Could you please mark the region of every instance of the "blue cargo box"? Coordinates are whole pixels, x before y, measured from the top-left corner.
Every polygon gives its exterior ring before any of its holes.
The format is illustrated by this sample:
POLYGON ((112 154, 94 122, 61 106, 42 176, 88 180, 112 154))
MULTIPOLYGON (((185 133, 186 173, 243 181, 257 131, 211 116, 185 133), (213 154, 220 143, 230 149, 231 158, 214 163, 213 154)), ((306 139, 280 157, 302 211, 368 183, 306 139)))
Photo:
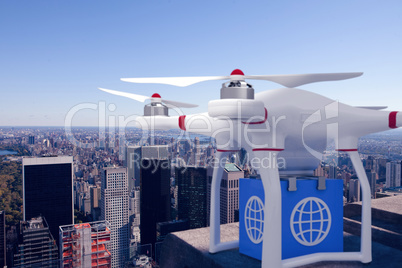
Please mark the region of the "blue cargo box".
MULTIPOLYGON (((281 181, 282 201, 282 259, 290 258, 318 252, 343 252, 343 180, 335 179, 326 179, 326 190, 317 190, 318 179, 297 178, 297 191, 288 191, 288 181, 281 181)), ((261 260, 262 250, 262 239, 263 221, 264 196, 262 181, 257 179, 240 179, 239 200, 239 251, 243 254, 261 260)))

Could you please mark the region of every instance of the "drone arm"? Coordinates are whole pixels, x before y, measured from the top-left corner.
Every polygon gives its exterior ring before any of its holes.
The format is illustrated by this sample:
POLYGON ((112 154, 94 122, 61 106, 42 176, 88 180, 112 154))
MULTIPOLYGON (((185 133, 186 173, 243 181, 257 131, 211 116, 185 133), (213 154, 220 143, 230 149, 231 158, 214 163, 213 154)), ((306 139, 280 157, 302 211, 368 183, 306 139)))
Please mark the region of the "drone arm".
POLYGON ((207 136, 212 136, 216 132, 223 128, 227 128, 229 123, 225 120, 216 120, 212 118, 206 113, 200 114, 187 115, 175 116, 138 116, 136 119, 136 127, 146 130, 161 130, 180 129, 185 131, 191 133, 199 134, 207 136))
POLYGON ((220 187, 222 179, 224 166, 225 166, 226 160, 230 152, 228 151, 218 149, 215 156, 215 162, 211 186, 210 214, 210 240, 209 253, 215 253, 221 251, 237 248, 240 245, 238 240, 221 243, 220 240, 220 187))
POLYGON ((201 114, 185 115, 178 117, 178 124, 179 128, 188 132, 208 136, 216 138, 214 139, 220 139, 217 137, 220 134, 224 136, 230 136, 225 134, 232 129, 233 129, 234 125, 230 120, 221 120, 210 117, 207 112, 201 114))
POLYGON ((337 133, 331 133, 328 135, 332 136, 337 144, 337 149, 340 150, 357 149, 357 142, 359 137, 378 132, 385 131, 391 129, 397 128, 402 126, 402 113, 394 111, 395 112, 361 109, 348 106, 350 108, 343 110, 341 109, 340 113, 339 130, 337 133))

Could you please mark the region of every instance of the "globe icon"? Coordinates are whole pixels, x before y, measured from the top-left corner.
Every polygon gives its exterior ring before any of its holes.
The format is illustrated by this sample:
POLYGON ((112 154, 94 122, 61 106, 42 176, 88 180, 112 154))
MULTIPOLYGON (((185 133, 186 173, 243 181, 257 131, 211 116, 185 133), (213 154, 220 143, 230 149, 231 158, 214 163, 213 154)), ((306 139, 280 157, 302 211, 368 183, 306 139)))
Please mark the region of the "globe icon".
POLYGON ((244 222, 246 231, 249 238, 253 243, 258 244, 262 241, 263 237, 264 215, 264 205, 260 198, 256 196, 252 196, 246 203, 245 212, 245 218, 244 222))
POLYGON ((291 215, 290 222, 291 231, 295 239, 301 244, 307 246, 312 246, 316 245, 320 243, 325 239, 329 232, 331 227, 331 214, 329 209, 326 203, 322 200, 318 198, 314 197, 309 197, 300 201, 294 208, 291 215))

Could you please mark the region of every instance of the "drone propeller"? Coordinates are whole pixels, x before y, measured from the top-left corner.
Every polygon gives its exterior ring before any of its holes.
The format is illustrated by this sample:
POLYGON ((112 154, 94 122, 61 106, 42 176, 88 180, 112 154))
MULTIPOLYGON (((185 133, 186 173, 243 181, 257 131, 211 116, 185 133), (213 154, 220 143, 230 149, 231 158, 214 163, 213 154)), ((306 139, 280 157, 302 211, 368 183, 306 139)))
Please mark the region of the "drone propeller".
POLYGON ((151 100, 151 102, 162 102, 166 106, 169 108, 193 108, 198 106, 198 105, 181 102, 162 99, 160 95, 157 93, 154 94, 150 97, 131 93, 118 91, 107 89, 102 88, 98 88, 98 89, 108 93, 125 97, 141 102, 145 102, 147 100, 151 100))
POLYGON ((357 77, 362 75, 363 73, 359 72, 349 73, 328 73, 306 74, 280 75, 245 75, 240 69, 235 69, 230 76, 210 76, 188 77, 161 77, 139 78, 121 78, 122 81, 136 83, 148 83, 165 84, 183 87, 205 81, 218 80, 242 80, 246 79, 271 81, 287 87, 296 87, 311 83, 327 81, 343 80, 357 77))

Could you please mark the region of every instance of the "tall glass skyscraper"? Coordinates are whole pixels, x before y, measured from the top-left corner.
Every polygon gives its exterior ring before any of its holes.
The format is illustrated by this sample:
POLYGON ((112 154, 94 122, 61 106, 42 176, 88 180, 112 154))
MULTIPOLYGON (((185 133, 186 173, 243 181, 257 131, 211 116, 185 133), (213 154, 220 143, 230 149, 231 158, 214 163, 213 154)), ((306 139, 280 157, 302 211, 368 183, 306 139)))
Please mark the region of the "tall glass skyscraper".
POLYGON ((140 217, 137 212, 134 218, 140 218, 140 230, 141 244, 144 245, 150 244, 154 245, 156 241, 156 226, 158 222, 165 222, 170 220, 170 163, 168 159, 168 145, 160 145, 156 146, 127 146, 125 165, 127 166, 129 179, 132 187, 140 185, 140 217))
POLYGON ((191 167, 175 168, 175 180, 178 187, 178 216, 180 220, 188 219, 190 228, 201 228, 207 226, 207 168, 191 167))
POLYGON ((136 187, 140 186, 140 171, 142 166, 141 163, 142 159, 168 159, 168 145, 159 145, 157 146, 126 146, 126 153, 124 162, 124 166, 127 167, 128 171, 129 187, 129 193, 136 187))
POLYGON ((129 253, 129 232, 128 199, 129 198, 128 191, 128 186, 127 169, 122 167, 108 167, 102 171, 101 194, 101 220, 107 220, 110 224, 111 235, 110 236, 111 242, 109 246, 109 250, 112 255, 112 267, 124 267, 126 262, 128 261, 129 253))
POLYGON ((73 156, 53 156, 50 157, 23 158, 23 221, 40 216, 45 217, 52 235, 58 242, 58 234, 59 226, 66 225, 74 223, 73 196, 73 156))
POLYGON ((165 222, 171 220, 170 209, 170 163, 168 159, 167 146, 142 146, 141 158, 137 161, 140 161, 140 211, 140 223, 141 243, 142 245, 151 244, 153 245, 156 241, 156 227, 158 222, 165 222))

